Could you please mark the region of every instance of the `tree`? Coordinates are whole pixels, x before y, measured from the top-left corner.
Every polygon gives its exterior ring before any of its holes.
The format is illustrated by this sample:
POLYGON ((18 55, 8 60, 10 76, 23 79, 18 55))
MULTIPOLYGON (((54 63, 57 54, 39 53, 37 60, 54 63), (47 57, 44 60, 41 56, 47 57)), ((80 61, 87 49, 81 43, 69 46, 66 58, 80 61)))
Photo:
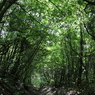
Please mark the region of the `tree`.
MULTIPOLYGON (((40 88, 45 86, 49 86, 54 87, 58 89, 63 87, 63 86, 67 89, 78 89, 84 91, 83 94, 87 90, 91 88, 95 82, 94 80, 95 76, 94 77, 95 72, 94 59, 95 52, 94 45, 94 36, 95 38, 94 31, 94 2, 95 1, 91 2, 88 0, 74 0, 66 1, 68 0, 62 1, 63 0, 58 1, 54 0, 24 0, 18 1, 20 0, 1 0, 0 13, 0 22, 1 26, 0 27, 1 31, 0 32, 0 67, 1 89, 1 94, 10 95, 14 94, 18 91, 18 94, 28 94, 30 93, 37 94, 38 90, 34 86, 34 85, 40 88), (24 84, 22 86, 22 88, 20 84, 24 84)), ((92 92, 94 92, 94 88, 92 92)), ((90 92, 89 90, 88 93, 90 92)))

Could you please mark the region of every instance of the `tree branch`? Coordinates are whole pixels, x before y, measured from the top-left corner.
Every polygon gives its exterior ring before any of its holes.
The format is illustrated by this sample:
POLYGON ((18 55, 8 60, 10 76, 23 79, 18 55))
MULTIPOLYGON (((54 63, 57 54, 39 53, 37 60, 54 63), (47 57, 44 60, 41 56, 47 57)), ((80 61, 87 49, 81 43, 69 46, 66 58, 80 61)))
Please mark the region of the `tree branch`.
POLYGON ((84 22, 84 26, 88 34, 94 38, 95 38, 95 35, 91 34, 88 30, 86 25, 85 24, 84 22))
POLYGON ((0 5, 0 11, 1 11, 3 7, 6 3, 7 0, 3 0, 1 4, 0 5))
POLYGON ((3 17, 6 12, 17 0, 11 0, 8 2, 5 0, 3 0, 1 4, 2 4, 0 8, 1 8, 0 13, 0 22, 1 22, 3 17))
POLYGON ((95 5, 95 2, 93 2, 86 0, 82 0, 88 3, 90 5, 95 5))

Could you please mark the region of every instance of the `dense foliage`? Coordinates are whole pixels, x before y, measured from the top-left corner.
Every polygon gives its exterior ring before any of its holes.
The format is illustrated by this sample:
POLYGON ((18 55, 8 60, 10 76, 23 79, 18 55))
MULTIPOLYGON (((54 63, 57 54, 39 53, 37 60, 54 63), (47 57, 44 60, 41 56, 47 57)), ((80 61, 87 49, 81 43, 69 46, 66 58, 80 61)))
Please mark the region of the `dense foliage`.
MULTIPOLYGON (((94 86, 95 86, 95 50, 95 32, 94 34, 95 28, 95 9, 94 11, 95 5, 95 0, 39 0, 0 0, 0 94, 5 95, 32 95, 39 94, 40 89, 47 86, 53 87, 56 89, 63 88, 61 89, 66 89, 64 92, 70 89, 78 90, 81 94, 86 95, 94 95, 95 90, 94 86)), ((62 91, 60 93, 52 94, 53 95, 61 95, 62 91)))

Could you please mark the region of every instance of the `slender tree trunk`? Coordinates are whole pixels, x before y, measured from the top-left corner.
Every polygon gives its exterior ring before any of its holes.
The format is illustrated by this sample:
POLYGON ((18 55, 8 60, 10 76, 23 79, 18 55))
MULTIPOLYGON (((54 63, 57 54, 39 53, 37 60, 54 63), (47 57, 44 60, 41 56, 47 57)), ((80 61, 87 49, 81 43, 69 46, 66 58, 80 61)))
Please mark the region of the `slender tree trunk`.
MULTIPOLYGON (((78 72, 78 81, 77 84, 79 86, 81 85, 81 82, 82 82, 81 77, 82 77, 82 72, 83 72, 82 67, 83 67, 83 32, 82 32, 82 29, 80 29, 80 56, 79 56, 79 72, 78 72)), ((81 28, 81 27, 80 27, 81 28)))

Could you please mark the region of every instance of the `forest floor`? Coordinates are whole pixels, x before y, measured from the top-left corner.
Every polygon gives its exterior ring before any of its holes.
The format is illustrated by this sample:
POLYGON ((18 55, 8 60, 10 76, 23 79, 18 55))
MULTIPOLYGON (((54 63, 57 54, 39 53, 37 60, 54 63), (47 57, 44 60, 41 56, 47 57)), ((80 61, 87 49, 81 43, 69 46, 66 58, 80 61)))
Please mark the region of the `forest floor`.
POLYGON ((63 87, 58 88, 52 87, 45 87, 40 90, 41 94, 42 95, 80 95, 80 92, 76 90, 69 90, 71 89, 68 90, 63 87))
POLYGON ((37 94, 40 95, 95 95, 95 91, 93 91, 93 88, 89 89, 90 88, 86 89, 79 89, 79 90, 76 88, 72 88, 74 89, 68 88, 70 89, 63 87, 58 88, 52 87, 45 87, 41 89, 39 89, 39 90, 41 94, 37 94))

